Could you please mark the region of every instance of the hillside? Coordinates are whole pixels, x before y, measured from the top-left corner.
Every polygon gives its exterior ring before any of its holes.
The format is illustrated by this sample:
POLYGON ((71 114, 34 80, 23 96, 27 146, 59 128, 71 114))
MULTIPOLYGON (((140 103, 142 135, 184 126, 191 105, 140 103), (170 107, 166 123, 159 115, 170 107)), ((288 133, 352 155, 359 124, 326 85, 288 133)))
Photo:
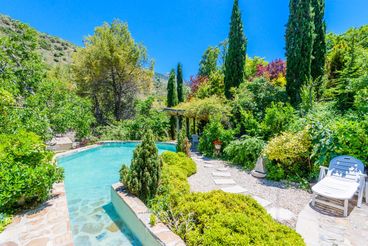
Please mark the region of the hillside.
MULTIPOLYGON (((40 32, 36 30, 39 35, 39 46, 40 52, 45 62, 50 65, 61 64, 67 64, 71 62, 71 54, 76 50, 76 45, 52 35, 40 32)), ((0 13, 0 35, 5 35, 12 32, 17 32, 17 24, 19 21, 13 19, 8 16, 2 15, 0 13)))

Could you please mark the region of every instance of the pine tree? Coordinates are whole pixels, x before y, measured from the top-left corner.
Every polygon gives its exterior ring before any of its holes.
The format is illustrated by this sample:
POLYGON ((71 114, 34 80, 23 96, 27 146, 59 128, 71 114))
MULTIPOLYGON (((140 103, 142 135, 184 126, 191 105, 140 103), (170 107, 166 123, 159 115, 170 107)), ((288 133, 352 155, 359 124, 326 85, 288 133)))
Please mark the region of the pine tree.
POLYGON ((238 87, 239 84, 242 83, 245 75, 245 70, 244 72, 246 57, 246 49, 247 41, 243 31, 243 26, 241 17, 241 13, 238 4, 238 0, 234 0, 234 2, 231 19, 230 26, 229 40, 227 53, 225 59, 225 77, 224 81, 225 85, 225 95, 228 99, 232 97, 231 92, 231 87, 238 87))
POLYGON ((319 98, 321 93, 320 89, 322 81, 322 77, 324 74, 324 70, 326 58, 326 51, 327 53, 326 46, 326 24, 324 18, 325 4, 325 0, 312 0, 312 5, 314 13, 314 23, 315 29, 314 33, 315 33, 314 39, 312 56, 311 73, 312 78, 316 83, 315 88, 316 86, 317 97, 319 98))
POLYGON ((182 65, 179 63, 178 62, 177 69, 177 91, 178 103, 180 103, 184 101, 183 88, 183 80, 182 65))
POLYGON ((177 105, 178 103, 177 93, 176 86, 175 75, 175 71, 173 68, 170 73, 170 74, 167 87, 167 106, 169 107, 173 107, 177 105))
POLYGON ((286 33, 286 46, 287 68, 286 76, 287 82, 286 89, 291 103, 295 108, 301 101, 300 91, 302 86, 310 80, 311 76, 311 68, 313 44, 314 23, 313 12, 311 6, 311 0, 290 0, 289 8, 290 10, 286 33))
POLYGON ((126 165, 123 165, 120 171, 120 177, 121 181, 132 194, 138 196, 142 201, 146 202, 150 199, 153 198, 157 191, 161 175, 162 162, 159 157, 157 148, 155 143, 153 134, 151 130, 146 130, 148 131, 144 134, 142 143, 138 145, 134 151, 133 158, 129 169, 126 165))

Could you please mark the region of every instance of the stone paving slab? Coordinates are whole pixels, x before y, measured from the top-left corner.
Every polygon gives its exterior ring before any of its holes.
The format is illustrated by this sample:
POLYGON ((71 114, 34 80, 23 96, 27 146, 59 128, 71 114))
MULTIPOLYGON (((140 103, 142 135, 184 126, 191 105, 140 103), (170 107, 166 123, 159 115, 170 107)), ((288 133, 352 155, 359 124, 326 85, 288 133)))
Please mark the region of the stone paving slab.
POLYGON ((270 205, 271 203, 271 202, 258 196, 253 195, 252 197, 259 203, 264 207, 266 207, 270 205))
POLYGON ((220 171, 226 171, 230 170, 226 167, 222 167, 224 168, 218 168, 215 170, 220 171))
POLYGON ((215 171, 217 172, 212 172, 212 175, 218 177, 231 177, 231 174, 228 172, 221 172, 215 171))
POLYGON ((355 205, 350 207, 348 217, 344 217, 332 210, 328 210, 328 208, 319 206, 313 207, 308 203, 298 216, 296 227, 296 231, 303 237, 307 245, 315 246, 324 245, 368 245, 368 204, 363 204, 361 208, 356 207, 355 205))
POLYGON ((25 245, 30 246, 49 246, 53 245, 62 246, 73 246, 73 241, 70 226, 70 222, 63 182, 58 184, 54 184, 52 194, 52 198, 37 208, 16 216, 13 221, 0 235, 0 246, 5 246, 9 245, 16 246, 21 246, 25 245))
POLYGON ((238 185, 233 186, 220 189, 225 192, 232 193, 242 193, 247 192, 247 189, 244 188, 238 185))
POLYGON ((218 185, 225 185, 236 184, 236 182, 232 179, 214 179, 214 183, 218 185))
POLYGON ((204 164, 204 167, 209 168, 213 168, 216 166, 212 164, 204 164))
POLYGON ((281 222, 286 221, 292 220, 292 219, 296 217, 294 213, 293 213, 289 210, 283 208, 273 207, 272 207, 267 209, 268 213, 276 220, 281 222))

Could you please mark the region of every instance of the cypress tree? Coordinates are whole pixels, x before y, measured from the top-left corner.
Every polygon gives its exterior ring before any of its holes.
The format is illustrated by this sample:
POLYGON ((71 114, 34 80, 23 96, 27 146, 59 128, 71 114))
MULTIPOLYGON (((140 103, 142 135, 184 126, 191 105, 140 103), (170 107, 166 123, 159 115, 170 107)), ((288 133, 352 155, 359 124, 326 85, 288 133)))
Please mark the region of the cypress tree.
POLYGON ((286 47, 287 67, 286 76, 287 82, 286 89, 290 99, 291 104, 295 107, 301 102, 301 98, 300 93, 301 87, 309 81, 311 77, 312 52, 313 48, 314 24, 314 20, 311 5, 311 0, 290 0, 289 7, 290 13, 286 33, 286 47))
POLYGON ((173 68, 170 73, 167 88, 167 106, 169 107, 173 107, 177 105, 178 103, 177 93, 176 86, 175 75, 175 71, 173 68))
POLYGON ((153 198, 157 191, 157 190, 161 176, 162 163, 159 157, 157 147, 156 147, 153 134, 151 130, 147 130, 143 137, 142 143, 138 145, 134 151, 133 158, 129 169, 126 165, 123 165, 120 171, 120 179, 122 182, 131 193, 139 197, 142 201, 146 202, 150 199, 153 198))
POLYGON ((314 19, 315 33, 313 47, 312 58, 311 71, 311 75, 313 79, 316 83, 316 87, 317 97, 320 97, 321 91, 320 93, 320 88, 322 80, 322 76, 324 75, 324 70, 326 58, 326 51, 327 53, 326 46, 326 24, 324 19, 325 5, 325 0, 312 0, 312 5, 314 12, 314 19))
POLYGON ((183 88, 183 80, 182 65, 179 63, 178 62, 177 69, 177 91, 178 103, 180 103, 184 101, 183 88))
POLYGON ((246 58, 246 47, 247 41, 243 31, 243 26, 241 17, 241 13, 238 4, 238 0, 234 0, 234 2, 231 19, 230 26, 229 40, 227 53, 225 59, 225 76, 224 80, 225 88, 225 96, 230 99, 232 96, 230 91, 232 87, 237 87, 243 81, 245 74, 244 70, 246 58))

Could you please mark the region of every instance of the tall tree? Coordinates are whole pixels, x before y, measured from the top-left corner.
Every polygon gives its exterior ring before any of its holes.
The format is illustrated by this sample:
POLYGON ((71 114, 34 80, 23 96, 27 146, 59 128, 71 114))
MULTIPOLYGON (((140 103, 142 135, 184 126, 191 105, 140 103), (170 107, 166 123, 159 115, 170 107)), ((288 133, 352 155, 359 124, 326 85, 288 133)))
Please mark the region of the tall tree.
POLYGON ((231 92, 231 87, 237 87, 243 81, 245 74, 244 67, 245 69, 246 55, 246 49, 247 41, 243 31, 243 26, 242 22, 240 8, 239 10, 238 0, 234 0, 234 2, 231 19, 230 25, 230 29, 228 47, 225 60, 225 76, 224 80, 225 86, 225 95, 228 99, 232 97, 231 92))
POLYGON ((169 107, 173 107, 177 105, 178 103, 177 92, 176 88, 175 71, 173 68, 170 73, 168 82, 167 87, 167 106, 169 107))
POLYGON ((290 0, 289 7, 290 13, 286 33, 286 46, 287 68, 286 76, 287 82, 286 89, 290 99, 291 104, 295 107, 301 102, 300 92, 302 85, 306 84, 310 79, 311 77, 312 49, 313 51, 314 22, 313 13, 311 5, 311 0, 290 0))
POLYGON ((317 97, 320 97, 321 91, 320 93, 320 88, 322 81, 321 77, 324 75, 324 71, 326 59, 326 24, 324 19, 325 5, 325 0, 312 0, 312 5, 314 12, 314 18, 315 34, 314 39, 312 56, 311 73, 312 79, 316 82, 316 86, 317 97))
POLYGON ((209 77, 211 73, 215 72, 217 69, 217 65, 220 52, 220 49, 217 47, 210 47, 212 46, 208 47, 202 56, 199 66, 199 70, 198 75, 201 76, 209 77))
MULTIPOLYGON (((177 105, 178 103, 177 93, 176 86, 175 75, 175 71, 173 68, 170 73, 167 88, 167 106, 169 107, 173 107, 177 105)), ((174 116, 171 116, 170 119, 170 133, 171 139, 175 139, 175 131, 176 121, 174 116)))
POLYGON ((179 63, 178 62, 177 69, 177 93, 178 103, 180 103, 184 101, 183 86, 183 78, 182 65, 179 63))
POLYGON ((93 36, 88 37, 85 41, 85 48, 79 48, 73 57, 73 67, 80 90, 80 94, 85 95, 93 100, 94 107, 94 111, 97 121, 103 124, 112 116, 117 120, 125 119, 133 116, 135 99, 140 89, 150 87, 152 83, 153 73, 153 66, 149 67, 146 50, 141 44, 135 42, 128 29, 128 25, 117 20, 110 24, 106 23, 101 26, 96 28, 93 36))

